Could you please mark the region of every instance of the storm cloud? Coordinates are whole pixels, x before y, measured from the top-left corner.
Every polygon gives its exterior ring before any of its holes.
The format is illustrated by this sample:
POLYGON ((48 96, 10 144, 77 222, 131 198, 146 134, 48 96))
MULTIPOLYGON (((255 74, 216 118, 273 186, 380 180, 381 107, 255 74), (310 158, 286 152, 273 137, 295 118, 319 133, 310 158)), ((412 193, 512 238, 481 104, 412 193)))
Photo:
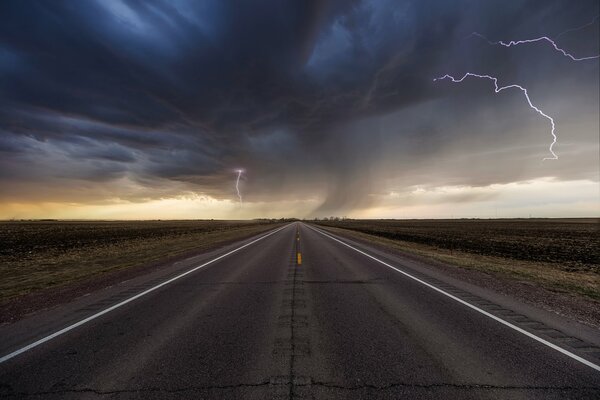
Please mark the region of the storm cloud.
MULTIPOLYGON (((409 191, 419 187, 458 185, 483 186, 546 177, 561 180, 585 179, 598 181, 598 60, 575 64, 542 44, 507 49, 492 46, 468 35, 475 30, 498 41, 557 34, 588 23, 599 13, 597 1, 478 1, 474 0, 238 1, 137 1, 133 0, 7 1, 0 3, 0 201, 101 201, 110 198, 141 201, 193 193, 217 199, 236 199, 232 187, 235 168, 245 168, 244 193, 246 202, 291 201, 304 198, 317 199, 318 206, 303 213, 307 215, 341 214, 374 205, 384 193, 409 191), (547 121, 530 110, 520 92, 494 94, 490 82, 472 80, 459 85, 431 80, 447 72, 459 76, 468 71, 498 75, 504 83, 518 83, 527 86, 533 99, 557 119, 559 160, 541 163, 551 140, 547 121)), ((561 44, 580 55, 598 54, 598 23, 560 36, 561 44)))

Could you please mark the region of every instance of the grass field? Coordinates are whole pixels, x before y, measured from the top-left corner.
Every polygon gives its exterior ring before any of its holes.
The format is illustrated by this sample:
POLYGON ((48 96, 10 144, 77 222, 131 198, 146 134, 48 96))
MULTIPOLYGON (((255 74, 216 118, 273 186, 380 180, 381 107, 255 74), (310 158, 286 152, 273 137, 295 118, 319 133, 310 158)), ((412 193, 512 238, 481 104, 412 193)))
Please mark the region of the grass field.
POLYGON ((262 221, 69 221, 17 221, 0 223, 0 304, 23 295, 54 287, 62 286, 92 278, 98 275, 144 264, 196 250, 200 251, 273 228, 276 224, 262 221))
POLYGON ((540 284, 550 289, 579 294, 595 299, 600 299, 600 218, 583 219, 441 220, 356 220, 318 221, 320 225, 358 232, 366 240, 376 241, 422 256, 465 268, 475 269, 540 284))

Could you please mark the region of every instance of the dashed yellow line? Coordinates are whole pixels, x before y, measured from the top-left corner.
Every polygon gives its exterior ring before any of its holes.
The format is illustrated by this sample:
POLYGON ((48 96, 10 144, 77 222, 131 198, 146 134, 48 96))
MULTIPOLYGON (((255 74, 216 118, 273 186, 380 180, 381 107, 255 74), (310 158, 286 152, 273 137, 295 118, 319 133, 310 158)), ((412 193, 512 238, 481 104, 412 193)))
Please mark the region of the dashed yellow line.
POLYGON ((301 265, 302 263, 302 257, 300 252, 298 252, 297 255, 297 265, 301 265))

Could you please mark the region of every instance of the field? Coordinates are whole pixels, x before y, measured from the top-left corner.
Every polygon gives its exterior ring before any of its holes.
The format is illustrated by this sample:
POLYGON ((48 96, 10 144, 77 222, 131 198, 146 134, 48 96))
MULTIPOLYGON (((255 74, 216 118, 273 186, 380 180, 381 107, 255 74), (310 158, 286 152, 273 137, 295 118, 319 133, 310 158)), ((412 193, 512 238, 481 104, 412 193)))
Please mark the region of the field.
POLYGON ((98 275, 109 273, 198 250, 211 248, 273 228, 276 224, 264 221, 96 221, 17 221, 0 223, 0 305, 21 296, 91 279, 98 275))
POLYGON ((583 219, 441 220, 354 220, 318 221, 320 225, 359 232, 365 238, 391 244, 400 249, 462 267, 481 270, 541 284, 553 290, 561 290, 584 295, 590 298, 600 299, 600 219, 583 219))

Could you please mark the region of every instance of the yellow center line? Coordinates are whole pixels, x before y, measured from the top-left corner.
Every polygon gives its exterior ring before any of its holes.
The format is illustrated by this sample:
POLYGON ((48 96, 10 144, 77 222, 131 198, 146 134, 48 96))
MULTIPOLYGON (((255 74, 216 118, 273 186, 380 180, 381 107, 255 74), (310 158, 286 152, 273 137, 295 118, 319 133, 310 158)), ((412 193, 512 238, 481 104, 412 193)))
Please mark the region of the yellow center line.
POLYGON ((300 265, 302 264, 302 257, 300 252, 298 252, 297 255, 297 264, 300 265))

